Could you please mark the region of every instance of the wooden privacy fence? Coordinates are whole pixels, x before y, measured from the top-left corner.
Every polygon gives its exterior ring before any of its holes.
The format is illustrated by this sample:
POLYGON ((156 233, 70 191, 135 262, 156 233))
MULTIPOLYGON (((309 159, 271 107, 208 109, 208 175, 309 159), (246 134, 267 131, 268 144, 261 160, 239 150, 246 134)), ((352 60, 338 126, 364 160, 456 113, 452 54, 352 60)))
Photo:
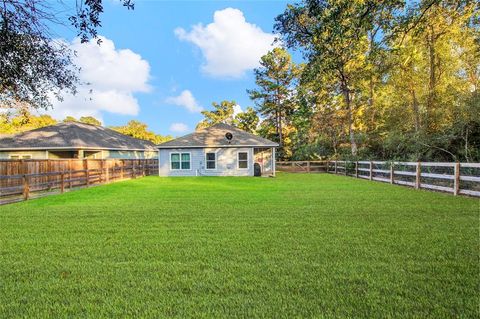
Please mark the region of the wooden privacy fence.
POLYGON ((324 172, 338 174, 371 180, 413 187, 417 189, 426 189, 447 192, 457 195, 459 194, 480 197, 480 163, 452 163, 418 162, 358 161, 295 161, 291 162, 277 162, 277 169, 279 171, 312 173, 315 172, 324 172))
POLYGON ((0 160, 0 204, 8 203, 35 198, 51 194, 60 193, 76 188, 97 185, 125 179, 137 178, 141 176, 154 175, 158 174, 158 159, 136 159, 132 160, 114 159, 108 159, 104 160, 96 159, 59 159, 57 160, 0 160))

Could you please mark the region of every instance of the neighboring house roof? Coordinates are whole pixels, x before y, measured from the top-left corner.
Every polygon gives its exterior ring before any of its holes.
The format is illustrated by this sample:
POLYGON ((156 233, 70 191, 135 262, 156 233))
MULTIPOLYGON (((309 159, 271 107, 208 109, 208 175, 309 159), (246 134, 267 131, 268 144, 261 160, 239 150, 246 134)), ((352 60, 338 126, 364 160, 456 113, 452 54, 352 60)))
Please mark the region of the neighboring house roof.
POLYGON ((156 150, 155 144, 149 141, 134 138, 104 127, 76 122, 67 122, 28 131, 6 137, 0 138, 0 150, 27 150, 38 149, 42 150, 47 149, 91 149, 126 150, 156 150))
POLYGON ((263 147, 278 147, 278 143, 272 141, 244 131, 233 126, 221 123, 219 123, 207 128, 201 129, 195 132, 158 145, 158 149, 173 148, 192 148, 215 147, 236 147, 240 146, 263 147), (226 139, 225 133, 229 132, 234 136, 230 141, 226 139))

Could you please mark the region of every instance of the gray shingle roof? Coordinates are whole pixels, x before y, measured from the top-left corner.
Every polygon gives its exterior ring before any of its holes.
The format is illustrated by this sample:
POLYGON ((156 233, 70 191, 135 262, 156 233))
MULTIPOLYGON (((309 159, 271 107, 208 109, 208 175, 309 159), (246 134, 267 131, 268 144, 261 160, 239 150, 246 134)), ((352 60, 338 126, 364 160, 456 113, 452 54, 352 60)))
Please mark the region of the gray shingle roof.
POLYGON ((272 141, 241 130, 233 126, 221 123, 212 126, 178 138, 158 145, 158 148, 177 148, 200 147, 223 147, 244 146, 267 147, 278 147, 277 143, 272 141), (225 134, 228 132, 232 133, 233 137, 230 142, 226 139, 225 134))
POLYGON ((104 127, 75 122, 68 122, 45 127, 5 137, 0 138, 0 150, 31 149, 89 149, 107 149, 130 150, 156 150, 155 144, 149 141, 134 138, 104 127))

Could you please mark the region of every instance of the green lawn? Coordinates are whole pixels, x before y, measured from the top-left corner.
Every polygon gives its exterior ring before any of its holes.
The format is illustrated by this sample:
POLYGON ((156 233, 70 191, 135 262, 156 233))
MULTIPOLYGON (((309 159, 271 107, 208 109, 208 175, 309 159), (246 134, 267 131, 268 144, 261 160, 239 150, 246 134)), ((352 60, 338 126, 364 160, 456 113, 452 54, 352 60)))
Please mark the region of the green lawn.
POLYGON ((282 174, 276 178, 170 178, 148 177, 0 207, 0 318, 23 317, 275 317, 432 317, 479 317, 480 274, 479 257, 479 200, 330 175, 282 174))

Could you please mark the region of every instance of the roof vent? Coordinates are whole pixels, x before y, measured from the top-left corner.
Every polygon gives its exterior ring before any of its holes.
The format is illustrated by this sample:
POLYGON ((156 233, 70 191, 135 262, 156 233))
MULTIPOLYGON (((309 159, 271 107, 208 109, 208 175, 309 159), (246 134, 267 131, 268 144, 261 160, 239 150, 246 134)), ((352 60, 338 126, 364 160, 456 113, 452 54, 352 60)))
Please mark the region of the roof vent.
POLYGON ((230 145, 230 143, 233 137, 233 134, 229 132, 228 131, 225 135, 225 137, 227 140, 230 145))

